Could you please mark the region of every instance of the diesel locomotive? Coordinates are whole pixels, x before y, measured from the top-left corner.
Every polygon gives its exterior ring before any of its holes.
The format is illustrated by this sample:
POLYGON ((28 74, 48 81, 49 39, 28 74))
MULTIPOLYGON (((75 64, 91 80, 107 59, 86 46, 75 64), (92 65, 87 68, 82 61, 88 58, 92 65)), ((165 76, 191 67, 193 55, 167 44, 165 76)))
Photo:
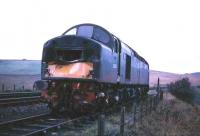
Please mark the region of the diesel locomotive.
POLYGON ((148 62, 135 51, 117 37, 102 27, 94 24, 81 24, 72 27, 63 33, 62 35, 49 40, 44 45, 41 66, 41 78, 43 79, 35 83, 36 88, 42 90, 42 96, 48 103, 52 110, 59 111, 59 110, 84 111, 90 109, 96 109, 113 104, 116 104, 133 97, 139 94, 143 94, 147 92, 149 87, 149 66, 148 62))

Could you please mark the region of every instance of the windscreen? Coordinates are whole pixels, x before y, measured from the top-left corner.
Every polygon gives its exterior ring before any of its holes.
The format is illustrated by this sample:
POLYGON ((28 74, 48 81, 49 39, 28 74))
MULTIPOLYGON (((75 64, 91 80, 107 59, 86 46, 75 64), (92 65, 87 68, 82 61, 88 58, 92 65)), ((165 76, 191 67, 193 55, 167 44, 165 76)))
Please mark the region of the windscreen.
POLYGON ((81 36, 93 39, 102 43, 106 45, 111 48, 112 48, 112 44, 111 46, 112 43, 113 45, 110 34, 106 30, 101 27, 95 25, 87 24, 82 24, 84 25, 79 25, 72 28, 65 32, 63 35, 74 35, 81 36))
POLYGON ((71 61, 80 60, 82 57, 82 50, 59 50, 55 53, 57 54, 57 59, 61 61, 71 61))
POLYGON ((93 34, 93 26, 81 26, 79 27, 78 28, 77 34, 78 36, 82 36, 86 37, 91 38, 93 34))

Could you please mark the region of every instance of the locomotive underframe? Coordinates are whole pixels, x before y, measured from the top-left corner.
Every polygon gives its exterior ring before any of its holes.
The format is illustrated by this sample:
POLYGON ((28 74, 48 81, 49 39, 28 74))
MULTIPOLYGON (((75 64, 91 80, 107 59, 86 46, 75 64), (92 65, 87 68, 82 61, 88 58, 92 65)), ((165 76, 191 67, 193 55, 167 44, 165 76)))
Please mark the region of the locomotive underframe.
POLYGON ((48 89, 43 91, 42 95, 53 111, 56 112, 61 111, 59 110, 74 111, 74 113, 77 113, 91 111, 101 110, 108 106, 115 104, 118 104, 131 98, 141 96, 145 94, 148 90, 149 87, 146 85, 139 85, 133 84, 135 85, 117 84, 112 84, 96 82, 95 80, 87 80, 74 79, 74 81, 70 80, 71 81, 63 80, 50 80, 48 83, 48 89))

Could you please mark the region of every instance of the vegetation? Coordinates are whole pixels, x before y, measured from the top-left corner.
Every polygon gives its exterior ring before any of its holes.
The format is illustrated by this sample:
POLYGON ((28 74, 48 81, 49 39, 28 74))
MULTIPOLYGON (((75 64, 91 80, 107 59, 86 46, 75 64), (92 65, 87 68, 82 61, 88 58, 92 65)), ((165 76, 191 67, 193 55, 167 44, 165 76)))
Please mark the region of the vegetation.
POLYGON ((137 136, 199 136, 200 124, 200 106, 198 105, 193 106, 183 101, 179 100, 175 98, 175 99, 169 101, 165 101, 161 102, 157 108, 157 110, 151 114, 143 118, 143 119, 142 123, 139 122, 137 123, 133 133, 137 136))
POLYGON ((169 91, 175 96, 180 99, 189 103, 192 103, 194 98, 195 93, 194 92, 192 88, 191 87, 191 83, 190 83, 188 78, 184 78, 180 80, 178 80, 175 82, 170 83, 168 86, 169 91))

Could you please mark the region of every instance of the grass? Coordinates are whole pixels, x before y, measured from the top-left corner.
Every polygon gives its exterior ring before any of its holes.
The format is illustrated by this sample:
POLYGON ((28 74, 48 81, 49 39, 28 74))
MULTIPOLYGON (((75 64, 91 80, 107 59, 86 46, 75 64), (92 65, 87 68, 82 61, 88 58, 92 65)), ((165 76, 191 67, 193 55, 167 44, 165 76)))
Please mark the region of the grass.
POLYGON ((161 102, 157 108, 157 110, 144 118, 142 122, 142 125, 141 123, 137 123, 135 129, 134 127, 134 131, 135 135, 140 136, 200 136, 199 129, 200 131, 200 105, 196 105, 192 106, 193 105, 189 104, 177 99, 173 99, 173 100, 161 102))

